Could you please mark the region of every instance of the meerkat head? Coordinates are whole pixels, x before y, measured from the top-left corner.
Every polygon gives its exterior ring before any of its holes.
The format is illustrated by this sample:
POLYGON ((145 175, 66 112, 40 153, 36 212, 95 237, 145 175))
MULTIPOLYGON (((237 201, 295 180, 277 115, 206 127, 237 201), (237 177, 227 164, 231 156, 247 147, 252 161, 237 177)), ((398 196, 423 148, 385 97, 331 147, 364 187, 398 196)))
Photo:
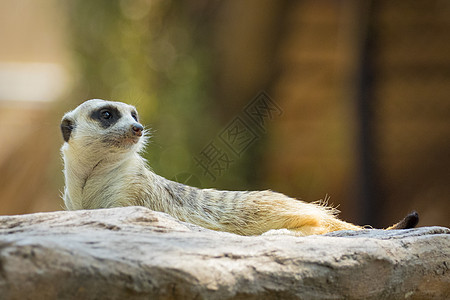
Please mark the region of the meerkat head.
POLYGON ((116 154, 121 153, 138 152, 142 150, 145 145, 145 132, 144 128, 139 122, 138 114, 135 107, 124 103, 97 99, 85 101, 75 109, 65 114, 61 122, 61 130, 64 141, 62 151, 71 150, 75 151, 78 155, 84 153, 91 155, 99 154, 106 156, 111 153, 116 154))

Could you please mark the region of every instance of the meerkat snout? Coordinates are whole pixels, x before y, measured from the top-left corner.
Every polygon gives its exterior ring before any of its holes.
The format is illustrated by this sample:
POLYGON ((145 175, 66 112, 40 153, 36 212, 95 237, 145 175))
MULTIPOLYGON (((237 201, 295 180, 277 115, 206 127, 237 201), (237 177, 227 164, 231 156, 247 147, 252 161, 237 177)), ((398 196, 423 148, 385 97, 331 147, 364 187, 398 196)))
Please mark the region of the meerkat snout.
POLYGON ((138 123, 134 123, 131 128, 133 133, 136 136, 140 136, 138 137, 142 136, 142 133, 144 129, 142 125, 138 123))

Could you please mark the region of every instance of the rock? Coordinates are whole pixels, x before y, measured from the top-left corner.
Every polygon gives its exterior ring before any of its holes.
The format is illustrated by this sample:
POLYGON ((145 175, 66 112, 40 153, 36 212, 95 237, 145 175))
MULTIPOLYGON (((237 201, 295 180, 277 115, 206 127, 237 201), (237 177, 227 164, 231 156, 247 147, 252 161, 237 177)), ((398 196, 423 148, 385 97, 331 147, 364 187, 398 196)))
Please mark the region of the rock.
POLYGON ((366 230, 358 232, 343 231, 321 236, 298 237, 288 236, 257 236, 247 237, 221 232, 216 232, 178 221, 163 213, 155 212, 142 207, 128 207, 100 210, 43 213, 0 217, 0 299, 257 299, 445 299, 450 297, 450 229, 441 227, 429 227, 407 230, 366 230))

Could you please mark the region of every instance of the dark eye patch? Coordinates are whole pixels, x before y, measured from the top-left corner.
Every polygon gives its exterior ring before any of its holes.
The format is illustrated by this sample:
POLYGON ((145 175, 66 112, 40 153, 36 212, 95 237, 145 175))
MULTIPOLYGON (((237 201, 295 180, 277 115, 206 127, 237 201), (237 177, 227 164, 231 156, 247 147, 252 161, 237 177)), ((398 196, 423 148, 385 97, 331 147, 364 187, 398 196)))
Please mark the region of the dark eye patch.
POLYGON ((105 129, 113 125, 121 118, 121 114, 117 108, 113 106, 109 105, 100 108, 92 112, 90 116, 95 121, 99 122, 100 126, 105 129))
POLYGON ((131 114, 131 115, 136 122, 139 122, 139 118, 137 112, 136 111, 132 111, 131 114))

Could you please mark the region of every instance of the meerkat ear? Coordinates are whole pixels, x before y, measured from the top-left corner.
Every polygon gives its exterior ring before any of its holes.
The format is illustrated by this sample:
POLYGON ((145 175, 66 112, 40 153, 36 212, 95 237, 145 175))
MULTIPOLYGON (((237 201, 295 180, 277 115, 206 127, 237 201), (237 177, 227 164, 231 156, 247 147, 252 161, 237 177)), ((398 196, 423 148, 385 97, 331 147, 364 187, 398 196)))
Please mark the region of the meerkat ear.
POLYGON ((61 128, 62 135, 65 142, 68 142, 70 138, 72 130, 74 129, 74 121, 67 117, 65 117, 61 122, 60 128, 61 128))

